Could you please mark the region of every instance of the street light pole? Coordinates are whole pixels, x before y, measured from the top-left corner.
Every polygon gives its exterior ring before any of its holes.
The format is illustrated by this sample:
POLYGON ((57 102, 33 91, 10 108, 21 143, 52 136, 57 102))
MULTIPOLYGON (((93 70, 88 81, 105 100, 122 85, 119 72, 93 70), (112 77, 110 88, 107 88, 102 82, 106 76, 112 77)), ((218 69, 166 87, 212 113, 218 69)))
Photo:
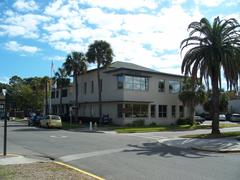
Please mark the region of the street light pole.
POLYGON ((7 105, 6 100, 6 91, 7 93, 6 89, 2 89, 2 94, 3 94, 5 98, 4 97, 5 101, 5 103, 4 110, 5 108, 4 123, 4 139, 3 152, 3 156, 6 156, 7 152, 7 116, 6 103, 7 105))

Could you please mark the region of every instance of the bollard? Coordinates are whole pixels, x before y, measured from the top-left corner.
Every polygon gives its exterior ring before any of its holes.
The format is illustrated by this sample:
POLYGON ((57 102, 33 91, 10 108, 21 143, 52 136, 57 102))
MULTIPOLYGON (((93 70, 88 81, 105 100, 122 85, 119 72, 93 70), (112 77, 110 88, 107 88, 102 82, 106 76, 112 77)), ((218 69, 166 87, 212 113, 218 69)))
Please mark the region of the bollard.
POLYGON ((97 129, 97 122, 94 123, 94 128, 97 129))
POLYGON ((89 130, 92 131, 93 130, 92 126, 92 122, 90 120, 89 126, 89 130))

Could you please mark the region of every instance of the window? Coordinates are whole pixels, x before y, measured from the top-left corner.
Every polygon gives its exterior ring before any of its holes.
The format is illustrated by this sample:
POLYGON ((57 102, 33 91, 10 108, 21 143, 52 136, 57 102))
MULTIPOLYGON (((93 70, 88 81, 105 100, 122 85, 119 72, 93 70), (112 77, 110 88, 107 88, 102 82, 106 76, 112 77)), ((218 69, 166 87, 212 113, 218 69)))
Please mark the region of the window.
POLYGON ((56 94, 56 98, 60 97, 59 96, 59 91, 57 89, 56 94))
POLYGON ((176 106, 174 105, 172 105, 172 117, 176 117, 176 106))
POLYGON ((159 105, 159 117, 167 117, 167 105, 159 105))
POLYGON ((147 91, 148 89, 149 83, 149 79, 146 77, 129 76, 127 76, 126 74, 124 81, 124 89, 136 90, 147 91))
POLYGON ((161 79, 160 81, 159 79, 158 90, 160 92, 164 92, 165 90, 165 80, 161 79))
POLYGON ((52 91, 51 94, 51 99, 54 99, 55 97, 55 91, 52 91))
POLYGON ((117 113, 119 118, 122 118, 123 109, 123 105, 122 104, 118 104, 117 107, 117 113))
POLYGON ((4 109, 4 104, 0 104, 0 109, 4 109))
POLYGON ((91 93, 94 93, 94 81, 91 81, 91 93))
POLYGON ((179 114, 180 118, 183 118, 184 116, 184 107, 183 106, 179 106, 179 114))
POLYGON ((169 81, 169 92, 172 93, 179 93, 180 91, 180 82, 178 81, 169 81))
POLYGON ((126 104, 125 107, 125 117, 148 117, 148 105, 142 104, 126 104))
POLYGON ((124 80, 124 76, 117 76, 117 85, 118 89, 123 89, 124 80))
POLYGON ((61 95, 63 97, 67 97, 67 92, 68 94, 67 89, 63 89, 61 95))
POLYGON ((87 84, 88 83, 84 82, 84 94, 88 93, 87 92, 87 84))
POLYGON ((155 105, 151 105, 151 117, 155 118, 155 105))

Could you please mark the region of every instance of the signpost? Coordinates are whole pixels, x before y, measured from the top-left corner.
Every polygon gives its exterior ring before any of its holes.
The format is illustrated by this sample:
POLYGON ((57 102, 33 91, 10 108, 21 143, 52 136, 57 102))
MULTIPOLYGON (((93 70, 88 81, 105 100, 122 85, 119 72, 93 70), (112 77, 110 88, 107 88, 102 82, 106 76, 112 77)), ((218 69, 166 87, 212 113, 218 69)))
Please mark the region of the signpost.
POLYGON ((3 152, 3 156, 6 156, 7 152, 7 117, 6 102, 6 94, 7 90, 6 89, 2 89, 2 93, 5 98, 4 113, 4 137, 3 152))

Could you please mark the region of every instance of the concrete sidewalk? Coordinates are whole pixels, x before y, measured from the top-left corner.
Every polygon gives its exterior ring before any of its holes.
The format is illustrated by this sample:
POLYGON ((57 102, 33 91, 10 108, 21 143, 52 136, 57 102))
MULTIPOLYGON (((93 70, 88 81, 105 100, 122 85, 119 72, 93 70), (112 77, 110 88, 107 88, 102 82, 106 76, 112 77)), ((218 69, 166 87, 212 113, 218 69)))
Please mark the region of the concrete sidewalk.
POLYGON ((0 165, 5 165, 20 164, 25 164, 39 162, 47 162, 50 160, 43 159, 29 158, 19 155, 10 155, 4 156, 0 155, 0 165))
POLYGON ((240 141, 236 139, 230 138, 225 138, 207 139, 187 138, 170 138, 166 139, 159 139, 158 142, 165 145, 174 147, 199 150, 205 151, 216 152, 240 152, 240 141))

